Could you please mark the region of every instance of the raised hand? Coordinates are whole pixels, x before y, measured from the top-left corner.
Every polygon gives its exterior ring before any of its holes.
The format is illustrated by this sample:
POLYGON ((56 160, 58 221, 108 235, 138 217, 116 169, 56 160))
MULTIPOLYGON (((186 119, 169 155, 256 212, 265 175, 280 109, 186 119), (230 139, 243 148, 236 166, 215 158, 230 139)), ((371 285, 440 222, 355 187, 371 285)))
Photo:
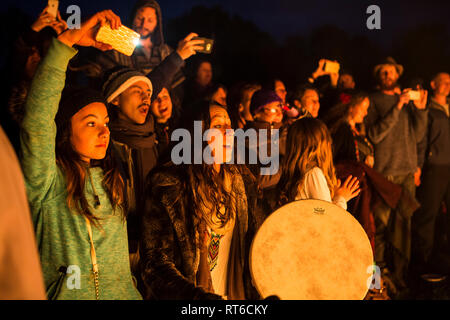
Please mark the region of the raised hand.
POLYGON ((400 109, 402 109, 404 105, 408 103, 410 99, 409 93, 410 89, 404 89, 400 96, 399 95, 399 100, 397 104, 397 108, 400 109))
POLYGON ((417 109, 422 109, 422 110, 426 108, 428 93, 428 91, 427 90, 423 90, 418 86, 417 85, 417 89, 420 93, 420 99, 418 100, 414 100, 413 102, 417 109))
POLYGON ((61 18, 60 13, 58 10, 57 15, 57 19, 52 21, 50 25, 56 32, 58 36, 60 34, 68 28, 67 23, 61 18))
POLYGON ((51 26, 55 21, 54 17, 50 15, 47 11, 48 10, 48 6, 43 9, 36 21, 31 25, 31 29, 35 31, 35 32, 39 32, 43 29, 48 26, 51 26))
POLYGON ((178 45, 177 52, 183 60, 185 60, 192 56, 196 54, 196 50, 201 50, 202 48, 203 47, 199 45, 203 43, 203 40, 193 40, 191 39, 198 36, 198 34, 194 33, 190 33, 186 38, 180 41, 178 45))
POLYGON ((326 75, 325 70, 324 72, 324 67, 326 60, 327 59, 320 59, 319 62, 317 69, 312 73, 312 76, 315 80, 316 79, 321 76, 326 75))
POLYGON ((357 178, 350 175, 351 176, 348 176, 344 183, 341 186, 341 182, 342 181, 338 180, 338 184, 335 189, 335 196, 340 196, 344 197, 346 201, 348 201, 357 196, 360 192, 359 182, 357 178))
POLYGON ((74 45, 87 46, 91 46, 99 49, 104 51, 107 50, 111 50, 113 46, 96 41, 95 38, 97 32, 100 27, 105 25, 109 23, 112 29, 118 29, 122 25, 119 17, 110 10, 106 10, 97 13, 87 20, 88 21, 83 22, 80 29, 69 29, 57 37, 62 42, 71 47, 74 45))

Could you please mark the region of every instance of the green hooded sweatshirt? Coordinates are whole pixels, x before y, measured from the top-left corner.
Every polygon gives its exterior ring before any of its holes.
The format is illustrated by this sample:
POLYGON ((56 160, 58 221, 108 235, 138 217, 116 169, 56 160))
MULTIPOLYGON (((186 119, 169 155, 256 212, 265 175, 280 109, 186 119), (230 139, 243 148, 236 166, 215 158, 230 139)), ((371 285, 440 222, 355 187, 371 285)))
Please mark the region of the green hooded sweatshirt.
MULTIPOLYGON (((21 134, 21 146, 23 154, 22 164, 30 207, 34 224, 48 299, 96 299, 94 279, 92 267, 90 239, 85 218, 80 214, 69 210, 66 200, 67 194, 67 184, 64 174, 56 163, 55 149, 56 131, 55 118, 65 81, 67 64, 78 51, 54 39, 46 56, 37 70, 30 89, 26 104, 26 111, 21 134)), ((100 218, 101 228, 92 227, 94 247, 96 252, 99 274, 99 299, 142 299, 134 285, 129 262, 126 221, 124 221, 121 210, 114 211, 106 191, 102 185, 104 174, 101 168, 90 168, 94 187, 101 204, 98 209, 94 209, 94 195, 89 179, 86 179, 85 194, 94 215, 100 218)))

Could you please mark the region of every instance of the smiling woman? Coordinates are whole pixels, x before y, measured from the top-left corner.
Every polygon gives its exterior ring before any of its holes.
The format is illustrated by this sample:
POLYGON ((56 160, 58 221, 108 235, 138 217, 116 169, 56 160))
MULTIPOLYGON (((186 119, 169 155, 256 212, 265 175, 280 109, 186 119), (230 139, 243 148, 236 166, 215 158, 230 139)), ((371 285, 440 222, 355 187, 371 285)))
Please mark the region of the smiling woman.
MULTIPOLYGON (((244 167, 224 163, 230 154, 228 150, 232 143, 228 144, 226 131, 232 126, 226 108, 204 102, 197 107, 188 122, 193 137, 196 123, 202 122, 200 137, 203 137, 207 129, 214 129, 217 134, 212 138, 203 140, 200 156, 203 150, 209 146, 221 145, 223 153, 213 154, 216 163, 193 164, 196 151, 190 154, 191 159, 190 164, 176 165, 169 163, 154 171, 149 178, 145 211, 142 223, 142 240, 140 244, 140 253, 142 264, 142 277, 148 290, 148 298, 167 299, 245 299, 248 275, 244 271, 247 265, 246 251, 249 247, 247 230, 253 230, 250 224, 254 201, 256 182, 244 167)), ((196 142, 191 139, 191 151, 196 142)))

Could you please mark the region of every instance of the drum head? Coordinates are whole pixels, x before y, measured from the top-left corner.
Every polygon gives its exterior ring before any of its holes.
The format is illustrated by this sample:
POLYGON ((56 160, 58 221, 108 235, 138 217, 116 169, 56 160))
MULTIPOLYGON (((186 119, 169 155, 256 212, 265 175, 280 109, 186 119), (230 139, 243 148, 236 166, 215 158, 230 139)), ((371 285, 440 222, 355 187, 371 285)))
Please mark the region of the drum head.
POLYGON ((370 242, 364 230, 357 220, 349 213, 343 209, 329 202, 318 200, 302 200, 290 203, 277 210, 266 219, 254 238, 250 252, 250 268, 254 284, 260 295, 264 298, 271 295, 277 295, 280 299, 305 300, 332 300, 363 299, 367 293, 372 275, 373 254, 370 242))

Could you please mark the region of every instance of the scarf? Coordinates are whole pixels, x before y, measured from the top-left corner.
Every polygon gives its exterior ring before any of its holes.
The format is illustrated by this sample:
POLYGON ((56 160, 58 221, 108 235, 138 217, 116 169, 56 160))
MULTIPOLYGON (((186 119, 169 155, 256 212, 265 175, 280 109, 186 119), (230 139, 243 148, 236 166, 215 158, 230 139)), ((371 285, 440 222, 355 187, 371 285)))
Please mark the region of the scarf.
POLYGON ((110 126, 111 135, 113 139, 119 142, 126 144, 131 147, 137 149, 143 149, 152 148, 155 144, 155 140, 154 123, 152 117, 148 117, 146 122, 143 124, 137 124, 133 123, 129 120, 126 120, 119 117, 113 121, 110 126))

